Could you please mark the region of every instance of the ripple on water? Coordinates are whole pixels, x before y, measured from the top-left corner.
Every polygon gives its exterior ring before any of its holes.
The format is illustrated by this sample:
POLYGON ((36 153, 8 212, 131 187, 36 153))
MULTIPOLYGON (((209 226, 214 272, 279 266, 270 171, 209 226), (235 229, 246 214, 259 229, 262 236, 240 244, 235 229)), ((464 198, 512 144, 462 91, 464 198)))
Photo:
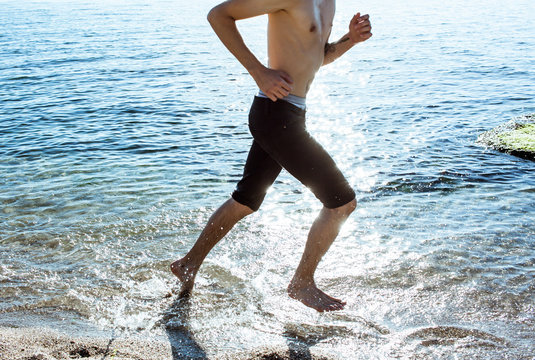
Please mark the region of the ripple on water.
MULTIPOLYGON (((368 4, 377 34, 350 57, 321 69, 307 98, 307 128, 319 139, 357 190, 359 206, 321 263, 316 282, 328 292, 348 300, 348 308, 343 313, 319 315, 287 297, 286 290, 304 246, 308 229, 320 207, 313 195, 284 171, 269 193, 261 210, 242 221, 211 253, 200 273, 193 296, 187 304, 177 299, 178 284, 168 270, 168 263, 188 250, 213 210, 229 196, 239 178, 251 141, 247 126, 247 111, 256 85, 214 36, 204 19, 210 4, 204 1, 187 3, 188 17, 181 17, 185 5, 180 2, 113 2, 97 8, 88 3, 4 3, 1 9, 0 108, 0 274, 2 324, 70 323, 78 332, 84 325, 167 337, 179 354, 204 357, 248 349, 253 345, 281 345, 294 355, 311 356, 316 349, 340 358, 448 358, 451 354, 468 359, 527 358, 533 354, 535 218, 533 164, 475 145, 476 135, 521 114, 533 113, 533 61, 526 53, 535 31, 530 12, 533 1, 495 2, 448 2, 447 11, 436 1, 418 2, 418 10, 387 1, 368 4)), ((265 57, 265 19, 243 22, 245 40, 255 53, 265 57)), ((343 18, 334 22, 333 35, 346 32, 343 18)), ((351 4, 340 3, 339 14, 352 13, 351 4)))

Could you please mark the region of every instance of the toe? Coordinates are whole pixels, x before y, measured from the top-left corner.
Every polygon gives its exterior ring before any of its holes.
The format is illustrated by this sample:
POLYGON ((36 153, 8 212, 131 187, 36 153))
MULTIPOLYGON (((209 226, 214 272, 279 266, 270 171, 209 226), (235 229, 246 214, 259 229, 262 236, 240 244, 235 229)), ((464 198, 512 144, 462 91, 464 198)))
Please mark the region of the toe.
POLYGON ((340 299, 336 298, 333 297, 327 294, 325 294, 329 299, 338 303, 345 305, 346 303, 340 299))

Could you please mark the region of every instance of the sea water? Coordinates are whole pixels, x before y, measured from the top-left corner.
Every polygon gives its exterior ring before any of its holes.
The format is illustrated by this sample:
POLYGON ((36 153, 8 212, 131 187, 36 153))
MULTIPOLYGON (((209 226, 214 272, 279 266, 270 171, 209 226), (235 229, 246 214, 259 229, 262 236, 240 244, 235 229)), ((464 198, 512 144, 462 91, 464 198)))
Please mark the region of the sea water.
MULTIPOLYGON (((199 274, 192 299, 186 303, 177 300, 178 285, 167 266, 190 248, 210 214, 229 196, 240 177, 251 139, 247 126, 247 112, 257 88, 253 80, 220 43, 204 18, 216 1, 7 1, 0 5, 0 326, 47 326, 76 334, 85 331, 141 334, 169 339, 184 357, 210 356, 275 344, 312 351, 317 348, 339 358, 531 358, 535 352, 535 163, 476 145, 478 134, 515 117, 535 112, 535 2, 528 0, 370 2, 338 1, 331 41, 343 35, 354 12, 370 13, 374 36, 319 72, 308 95, 307 128, 331 154, 356 190, 359 206, 316 271, 319 287, 349 303, 344 311, 320 315, 286 296, 286 288, 301 255, 309 226, 321 207, 317 199, 284 171, 270 191, 260 211, 240 222, 208 257, 199 274)), ((238 22, 246 42, 261 61, 266 61, 265 17, 238 22)))

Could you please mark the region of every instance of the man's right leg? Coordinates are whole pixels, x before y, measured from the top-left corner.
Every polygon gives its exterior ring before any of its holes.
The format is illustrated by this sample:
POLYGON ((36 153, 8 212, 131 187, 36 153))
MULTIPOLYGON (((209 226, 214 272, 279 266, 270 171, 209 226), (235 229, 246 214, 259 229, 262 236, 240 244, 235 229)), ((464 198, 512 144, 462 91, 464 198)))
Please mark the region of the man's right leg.
POLYGON ((337 236, 342 224, 356 207, 355 193, 342 173, 328 152, 306 131, 305 112, 287 102, 282 101, 272 102, 268 99, 257 99, 258 104, 269 108, 265 113, 267 118, 260 117, 252 123, 251 128, 254 137, 268 154, 292 175, 309 188, 322 203, 324 207, 311 227, 303 256, 294 276, 288 288, 290 296, 319 311, 329 311, 342 309, 345 303, 328 295, 316 287, 314 280, 314 275, 318 264, 337 236))
POLYGON ((337 236, 343 224, 356 207, 356 200, 353 200, 348 203, 335 209, 323 208, 311 227, 304 252, 300 263, 288 288, 288 292, 291 297, 320 312, 327 311, 340 310, 344 308, 345 302, 328 295, 317 287, 314 280, 314 274, 319 263, 337 236))
POLYGON ((183 258, 173 262, 170 266, 172 272, 182 283, 180 296, 188 295, 191 291, 194 285, 195 277, 199 269, 205 258, 211 250, 233 227, 240 220, 253 212, 249 207, 241 204, 231 198, 215 211, 209 220, 193 247, 183 258))

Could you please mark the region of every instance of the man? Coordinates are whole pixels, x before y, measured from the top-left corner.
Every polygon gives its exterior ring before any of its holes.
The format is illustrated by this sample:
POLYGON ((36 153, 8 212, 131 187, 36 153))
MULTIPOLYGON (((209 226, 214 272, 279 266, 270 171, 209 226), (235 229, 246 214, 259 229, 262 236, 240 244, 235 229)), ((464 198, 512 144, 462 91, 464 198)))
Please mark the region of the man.
POLYGON ((328 295, 315 286, 314 274, 319 262, 337 236, 341 226, 356 207, 355 194, 330 156, 308 133, 305 126, 305 97, 316 73, 320 67, 335 60, 356 44, 371 37, 371 27, 368 15, 361 16, 358 12, 350 21, 348 33, 334 43, 328 43, 335 10, 335 0, 228 0, 213 8, 208 15, 208 20, 221 41, 247 70, 256 82, 260 90, 253 103, 249 116, 249 126, 254 139, 244 169, 244 173, 231 198, 215 211, 192 248, 183 258, 172 263, 171 270, 182 283, 181 295, 188 294, 193 288, 195 277, 205 257, 239 220, 257 210, 262 202, 267 191, 283 168, 307 186, 323 204, 323 208, 311 227, 303 255, 295 274, 288 287, 289 296, 320 312, 343 309, 346 303, 328 295), (268 67, 264 66, 246 46, 236 26, 235 21, 264 14, 268 14, 268 67))

